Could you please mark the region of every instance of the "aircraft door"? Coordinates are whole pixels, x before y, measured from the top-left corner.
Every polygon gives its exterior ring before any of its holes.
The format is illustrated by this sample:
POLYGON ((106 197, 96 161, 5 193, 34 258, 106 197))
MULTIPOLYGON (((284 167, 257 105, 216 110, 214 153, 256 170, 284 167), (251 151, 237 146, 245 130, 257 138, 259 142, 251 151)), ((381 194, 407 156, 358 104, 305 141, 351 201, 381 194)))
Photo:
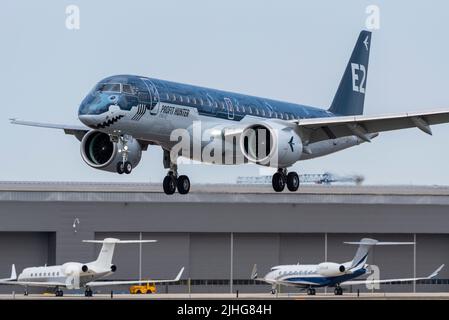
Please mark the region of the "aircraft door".
POLYGON ((144 82, 147 87, 150 94, 150 104, 149 108, 150 112, 151 115, 155 115, 158 113, 159 109, 159 103, 160 99, 159 98, 159 94, 155 86, 150 80, 146 79, 145 78, 144 82))
POLYGON ((228 119, 233 120, 234 118, 234 107, 231 100, 228 98, 224 98, 225 103, 226 105, 228 117, 228 119))

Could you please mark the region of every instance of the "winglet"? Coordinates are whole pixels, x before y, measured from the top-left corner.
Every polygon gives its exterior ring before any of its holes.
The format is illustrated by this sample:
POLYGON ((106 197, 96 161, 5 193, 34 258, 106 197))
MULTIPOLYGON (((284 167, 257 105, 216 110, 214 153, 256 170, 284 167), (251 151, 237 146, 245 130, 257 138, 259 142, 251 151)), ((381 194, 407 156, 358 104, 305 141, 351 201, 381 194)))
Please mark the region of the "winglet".
POLYGON ((253 280, 257 279, 258 275, 257 268, 257 264, 254 264, 251 274, 251 279, 253 280))
POLYGON ((175 278, 174 281, 179 281, 184 271, 184 267, 183 266, 175 278))
POLYGON ((17 278, 16 270, 15 268, 15 264, 12 264, 11 271, 10 281, 11 280, 16 280, 17 278))
POLYGON ((436 277, 441 270, 442 270, 445 265, 446 264, 442 264, 439 268, 436 269, 433 273, 428 276, 429 279, 436 277))

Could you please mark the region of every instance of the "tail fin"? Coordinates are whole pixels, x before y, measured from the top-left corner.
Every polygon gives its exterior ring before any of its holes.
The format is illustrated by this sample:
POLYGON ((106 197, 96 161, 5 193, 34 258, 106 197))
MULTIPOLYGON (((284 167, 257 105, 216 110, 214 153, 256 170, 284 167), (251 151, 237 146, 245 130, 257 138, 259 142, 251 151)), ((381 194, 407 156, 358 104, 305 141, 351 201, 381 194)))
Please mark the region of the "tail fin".
POLYGON ((103 240, 83 240, 83 242, 90 243, 101 243, 103 244, 97 259, 93 263, 98 266, 104 268, 109 268, 112 264, 112 259, 116 243, 142 243, 155 242, 158 240, 121 240, 113 238, 107 238, 103 240))
POLYGON ((358 115, 363 114, 364 102, 368 70, 369 56, 371 45, 371 32, 367 31, 361 31, 340 83, 338 89, 331 105, 329 111, 337 115, 358 115))
POLYGON ((368 238, 364 238, 357 242, 345 242, 345 244, 355 244, 359 245, 359 246, 353 259, 350 263, 350 267, 347 269, 354 269, 363 266, 366 262, 370 249, 375 245, 407 245, 414 244, 414 242, 380 242, 377 240, 368 238))
POLYGON ((11 280, 15 280, 17 279, 17 275, 16 271, 15 264, 12 264, 11 270, 11 274, 10 278, 11 280))
POLYGON ((257 264, 254 264, 251 274, 251 280, 254 280, 258 278, 257 264))

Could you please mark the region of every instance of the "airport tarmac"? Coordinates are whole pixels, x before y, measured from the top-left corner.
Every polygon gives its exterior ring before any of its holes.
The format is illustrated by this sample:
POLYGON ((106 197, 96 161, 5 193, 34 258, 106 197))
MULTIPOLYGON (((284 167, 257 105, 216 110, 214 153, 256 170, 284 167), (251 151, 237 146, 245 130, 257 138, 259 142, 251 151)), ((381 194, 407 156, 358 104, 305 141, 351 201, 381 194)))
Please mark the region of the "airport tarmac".
POLYGON ((237 296, 236 294, 216 293, 206 293, 184 294, 186 293, 137 295, 133 294, 114 294, 111 299, 111 294, 97 294, 92 297, 86 297, 82 294, 66 294, 62 297, 56 297, 52 294, 30 294, 25 297, 22 293, 12 294, 0 294, 0 300, 78 300, 82 299, 95 300, 108 300, 112 299, 129 300, 222 300, 274 300, 278 299, 283 300, 449 300, 449 292, 433 292, 431 293, 359 293, 346 293, 342 296, 336 296, 332 293, 324 294, 318 294, 314 296, 309 296, 305 294, 281 294, 273 295, 269 293, 242 293, 237 296))

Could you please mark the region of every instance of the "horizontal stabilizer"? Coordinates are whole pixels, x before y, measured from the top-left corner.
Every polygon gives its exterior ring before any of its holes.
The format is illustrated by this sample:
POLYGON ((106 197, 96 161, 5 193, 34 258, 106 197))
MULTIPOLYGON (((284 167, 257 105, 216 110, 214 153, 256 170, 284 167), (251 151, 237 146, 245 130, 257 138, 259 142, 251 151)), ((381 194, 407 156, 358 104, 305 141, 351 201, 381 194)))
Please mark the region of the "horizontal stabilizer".
POLYGON ((83 242, 88 243, 112 244, 116 244, 118 243, 122 244, 139 243, 153 243, 158 241, 156 240, 123 240, 112 238, 107 238, 103 240, 83 240, 83 242))

